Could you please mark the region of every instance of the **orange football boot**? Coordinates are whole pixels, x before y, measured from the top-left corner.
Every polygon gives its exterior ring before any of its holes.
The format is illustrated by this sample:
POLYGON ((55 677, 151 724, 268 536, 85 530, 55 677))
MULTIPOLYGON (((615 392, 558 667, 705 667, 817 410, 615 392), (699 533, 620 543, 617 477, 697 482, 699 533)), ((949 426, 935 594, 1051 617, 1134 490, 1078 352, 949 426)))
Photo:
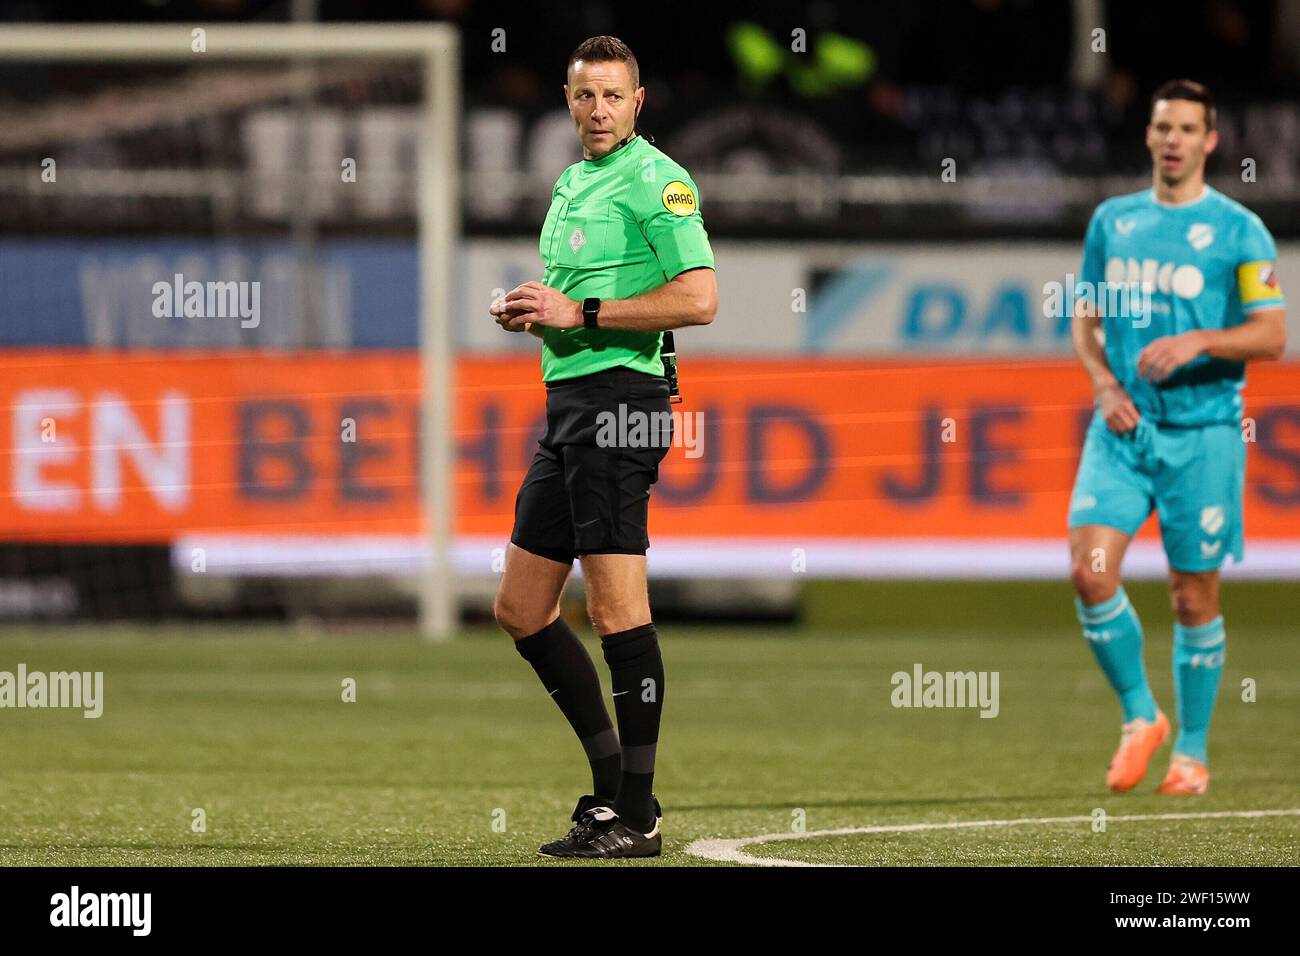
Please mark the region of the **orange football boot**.
POLYGON ((1139 717, 1122 725, 1122 738, 1109 767, 1106 779, 1108 787, 1115 792, 1124 792, 1136 786, 1146 774, 1151 757, 1167 738, 1170 732, 1170 724, 1164 713, 1158 710, 1155 721, 1151 722, 1139 717))
POLYGON ((1191 757, 1180 754, 1174 754, 1166 777, 1157 789, 1157 793, 1165 795, 1188 796, 1197 796, 1205 794, 1208 788, 1208 769, 1203 763, 1191 757))

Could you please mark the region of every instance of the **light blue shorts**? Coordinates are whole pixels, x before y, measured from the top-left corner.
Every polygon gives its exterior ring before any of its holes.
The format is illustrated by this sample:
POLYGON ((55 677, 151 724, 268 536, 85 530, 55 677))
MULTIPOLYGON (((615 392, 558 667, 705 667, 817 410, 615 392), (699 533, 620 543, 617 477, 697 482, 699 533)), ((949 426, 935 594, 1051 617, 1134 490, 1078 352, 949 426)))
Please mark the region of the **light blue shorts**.
POLYGON ((1245 446, 1239 425, 1221 424, 1184 428, 1155 424, 1144 418, 1134 430, 1120 436, 1111 432, 1098 411, 1089 426, 1071 500, 1068 522, 1070 528, 1096 524, 1112 527, 1132 536, 1156 508, 1165 552, 1171 568, 1189 573, 1217 570, 1229 553, 1240 563, 1244 548, 1242 512, 1245 475, 1245 446))

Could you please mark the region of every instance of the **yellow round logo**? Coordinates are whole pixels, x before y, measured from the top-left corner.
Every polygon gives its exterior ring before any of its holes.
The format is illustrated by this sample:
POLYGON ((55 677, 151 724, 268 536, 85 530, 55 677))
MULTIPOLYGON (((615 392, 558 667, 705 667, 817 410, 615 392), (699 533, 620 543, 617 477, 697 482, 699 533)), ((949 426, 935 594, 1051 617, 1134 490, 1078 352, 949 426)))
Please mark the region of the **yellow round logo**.
POLYGON ((673 181, 666 185, 662 193, 662 202, 666 209, 678 216, 689 216, 697 210, 697 200, 693 190, 687 183, 680 181, 673 181))

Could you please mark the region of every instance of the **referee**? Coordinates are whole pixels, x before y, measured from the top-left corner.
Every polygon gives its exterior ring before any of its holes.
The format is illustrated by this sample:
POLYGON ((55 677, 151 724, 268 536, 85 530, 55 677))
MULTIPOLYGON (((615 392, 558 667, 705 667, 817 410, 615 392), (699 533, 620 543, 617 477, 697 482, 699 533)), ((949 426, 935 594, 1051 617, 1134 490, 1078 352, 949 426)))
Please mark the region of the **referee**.
POLYGON ((618 39, 603 35, 583 41, 569 58, 565 96, 585 158, 560 174, 539 239, 545 278, 522 284, 492 304, 491 313, 506 331, 531 333, 542 340, 542 371, 547 393, 547 428, 516 498, 514 526, 494 615, 565 715, 590 761, 594 792, 579 799, 568 835, 539 848, 543 856, 605 858, 656 856, 661 852, 660 815, 652 785, 664 690, 663 663, 648 600, 646 567, 648 494, 671 439, 670 389, 660 351, 664 331, 712 322, 716 311, 714 260, 699 210, 698 192, 686 171, 634 131, 645 97, 635 55, 618 39), (613 728, 591 658, 575 633, 561 617, 558 602, 576 557, 587 585, 588 610, 610 669, 618 731, 613 728), (620 432, 609 423, 634 423, 620 432))

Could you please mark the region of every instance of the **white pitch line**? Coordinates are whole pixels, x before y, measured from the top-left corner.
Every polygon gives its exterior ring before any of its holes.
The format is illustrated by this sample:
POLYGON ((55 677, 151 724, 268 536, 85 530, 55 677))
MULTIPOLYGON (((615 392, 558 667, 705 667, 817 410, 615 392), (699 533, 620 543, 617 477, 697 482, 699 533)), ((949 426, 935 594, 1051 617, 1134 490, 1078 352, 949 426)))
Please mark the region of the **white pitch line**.
MULTIPOLYGON (((1090 815, 1060 817, 1029 818, 853 827, 801 832, 772 833, 736 839, 697 839, 685 848, 688 854, 712 861, 742 863, 763 866, 789 866, 802 867, 831 865, 769 857, 756 857, 743 852, 745 847, 759 844, 844 835, 898 833, 926 831, 1076 823, 1091 823, 1094 818, 1090 815)), ((1107 815, 1106 822, 1126 822, 1291 816, 1300 815, 1300 808, 1286 809, 1133 815, 1107 815)))

